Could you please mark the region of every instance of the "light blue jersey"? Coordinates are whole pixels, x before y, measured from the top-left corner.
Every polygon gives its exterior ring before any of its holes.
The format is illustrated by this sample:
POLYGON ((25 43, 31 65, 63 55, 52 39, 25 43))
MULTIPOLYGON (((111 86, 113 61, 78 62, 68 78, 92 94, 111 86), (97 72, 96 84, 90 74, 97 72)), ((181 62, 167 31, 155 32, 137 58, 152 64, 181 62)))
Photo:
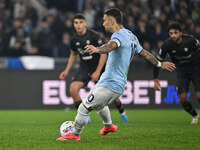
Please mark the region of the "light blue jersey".
POLYGON ((112 34, 111 39, 111 41, 113 41, 117 43, 118 47, 117 49, 113 50, 109 53, 108 58, 106 65, 105 72, 101 75, 100 79, 97 84, 102 86, 114 92, 121 94, 124 92, 126 83, 127 81, 127 76, 130 63, 134 55, 140 53, 143 49, 140 44, 136 36, 130 31, 126 29, 122 29, 112 34))

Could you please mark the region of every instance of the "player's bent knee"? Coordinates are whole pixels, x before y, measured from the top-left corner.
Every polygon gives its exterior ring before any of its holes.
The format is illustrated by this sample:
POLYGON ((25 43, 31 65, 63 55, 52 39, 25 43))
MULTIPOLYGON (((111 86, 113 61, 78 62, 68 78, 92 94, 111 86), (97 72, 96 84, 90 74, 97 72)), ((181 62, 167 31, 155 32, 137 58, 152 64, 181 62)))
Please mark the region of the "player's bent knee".
POLYGON ((187 100, 187 93, 183 93, 178 95, 180 103, 185 103, 187 100))
POLYGON ((196 92, 196 94, 195 94, 197 99, 200 101, 200 92, 196 92))
POLYGON ((83 106, 83 104, 82 102, 79 106, 78 111, 81 115, 88 116, 89 116, 90 111, 83 106))
POLYGON ((77 94, 79 91, 79 89, 74 87, 70 87, 70 94, 73 95, 77 94))

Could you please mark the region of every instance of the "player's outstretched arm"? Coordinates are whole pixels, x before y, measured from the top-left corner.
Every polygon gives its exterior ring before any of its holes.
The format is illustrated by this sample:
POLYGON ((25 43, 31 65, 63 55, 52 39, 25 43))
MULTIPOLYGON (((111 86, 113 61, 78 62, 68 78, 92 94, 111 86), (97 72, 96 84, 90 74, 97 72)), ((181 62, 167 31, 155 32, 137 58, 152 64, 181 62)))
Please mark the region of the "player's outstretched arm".
POLYGON ((143 49, 140 53, 141 58, 142 57, 147 61, 154 65, 163 69, 171 71, 171 72, 176 68, 174 64, 170 62, 162 62, 162 63, 155 58, 152 54, 147 51, 143 49))
POLYGON ((99 47, 95 47, 92 45, 86 45, 85 47, 85 51, 89 52, 90 55, 94 53, 100 53, 104 54, 108 53, 113 50, 116 49, 117 49, 117 43, 113 41, 111 41, 99 47))

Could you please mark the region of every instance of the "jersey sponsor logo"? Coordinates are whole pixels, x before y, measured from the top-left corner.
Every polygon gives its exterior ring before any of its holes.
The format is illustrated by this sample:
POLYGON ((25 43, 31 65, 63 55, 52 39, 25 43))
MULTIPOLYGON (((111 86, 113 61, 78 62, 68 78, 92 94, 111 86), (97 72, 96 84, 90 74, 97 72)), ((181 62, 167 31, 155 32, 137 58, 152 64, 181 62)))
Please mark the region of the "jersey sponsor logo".
POLYGON ((182 56, 183 59, 187 59, 192 57, 192 55, 190 54, 187 56, 182 56))
POLYGON ((93 58, 92 56, 85 56, 81 58, 84 60, 89 60, 93 58))
POLYGON ((176 50, 172 50, 172 53, 176 53, 176 50))

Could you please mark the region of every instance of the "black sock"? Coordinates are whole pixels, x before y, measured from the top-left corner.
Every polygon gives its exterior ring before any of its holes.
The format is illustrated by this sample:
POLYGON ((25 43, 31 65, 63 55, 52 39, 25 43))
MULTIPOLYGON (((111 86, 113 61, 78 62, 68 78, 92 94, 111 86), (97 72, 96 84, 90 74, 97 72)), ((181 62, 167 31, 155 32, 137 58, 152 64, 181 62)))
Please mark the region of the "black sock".
POLYGON ((195 110, 190 102, 186 101, 187 102, 181 103, 183 108, 184 108, 185 112, 186 111, 193 116, 197 116, 197 114, 196 110, 195 110))
POLYGON ((114 100, 114 104, 116 108, 117 108, 120 114, 124 112, 124 109, 122 104, 119 100, 119 102, 115 102, 114 100))
POLYGON ((74 102, 76 109, 78 109, 79 105, 83 102, 81 100, 77 102, 74 102))

